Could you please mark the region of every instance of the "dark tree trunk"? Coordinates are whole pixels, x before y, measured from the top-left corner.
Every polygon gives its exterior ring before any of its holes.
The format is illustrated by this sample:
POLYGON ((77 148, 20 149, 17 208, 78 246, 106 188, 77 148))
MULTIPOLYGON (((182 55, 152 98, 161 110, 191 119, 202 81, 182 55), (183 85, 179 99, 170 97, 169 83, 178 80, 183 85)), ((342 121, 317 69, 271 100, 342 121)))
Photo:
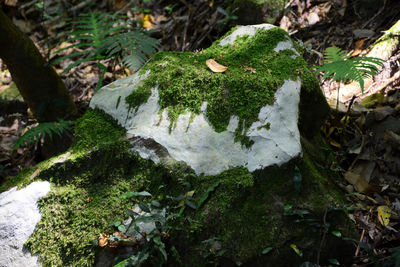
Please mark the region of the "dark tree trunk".
POLYGON ((23 98, 35 116, 37 120, 41 122, 48 121, 54 121, 59 118, 67 119, 73 117, 77 113, 77 109, 64 84, 59 76, 55 71, 44 59, 30 38, 18 29, 0 8, 0 57, 7 66, 11 74, 12 78, 19 90, 23 98))

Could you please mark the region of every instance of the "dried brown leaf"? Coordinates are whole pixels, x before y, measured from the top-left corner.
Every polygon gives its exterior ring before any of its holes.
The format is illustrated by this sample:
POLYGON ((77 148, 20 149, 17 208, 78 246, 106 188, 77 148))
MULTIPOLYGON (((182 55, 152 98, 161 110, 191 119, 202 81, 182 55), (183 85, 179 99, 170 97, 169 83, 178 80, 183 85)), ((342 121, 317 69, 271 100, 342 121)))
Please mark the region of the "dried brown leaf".
POLYGON ((222 73, 226 71, 229 68, 218 63, 213 59, 209 59, 205 61, 208 68, 214 72, 218 73, 222 73))

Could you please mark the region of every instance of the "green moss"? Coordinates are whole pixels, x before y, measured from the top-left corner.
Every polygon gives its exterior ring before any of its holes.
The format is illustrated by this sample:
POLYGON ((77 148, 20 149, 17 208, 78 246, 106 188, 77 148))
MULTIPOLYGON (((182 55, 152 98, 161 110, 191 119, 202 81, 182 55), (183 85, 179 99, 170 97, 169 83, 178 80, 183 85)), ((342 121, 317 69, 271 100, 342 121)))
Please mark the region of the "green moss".
POLYGON ((17 186, 18 188, 19 189, 24 187, 28 185, 32 182, 36 180, 42 180, 39 175, 41 172, 45 172, 47 170, 52 167, 54 162, 67 155, 69 153, 65 153, 58 156, 56 156, 41 162, 36 165, 32 167, 25 168, 17 175, 13 177, 11 177, 3 183, 0 187, 0 193, 6 191, 12 187, 17 186))
POLYGON ((141 86, 125 100, 134 107, 147 101, 148 97, 151 93, 151 89, 158 85, 160 109, 167 109, 172 128, 179 115, 187 111, 200 115, 202 103, 207 102, 207 111, 206 116, 216 132, 225 131, 229 123, 231 116, 237 116, 239 120, 239 126, 235 131, 236 140, 249 147, 251 144, 245 135, 246 131, 258 117, 260 109, 267 104, 273 104, 275 91, 281 86, 286 79, 296 80, 299 74, 303 80, 310 80, 311 72, 304 71, 307 67, 305 62, 301 57, 291 58, 296 54, 291 50, 285 50, 278 53, 272 51, 280 41, 286 41, 289 37, 285 31, 279 28, 275 28, 268 30, 258 30, 254 36, 243 36, 238 38, 233 45, 220 46, 218 40, 209 48, 202 51, 193 53, 165 52, 156 54, 140 73, 151 71, 149 76, 143 79, 141 86), (209 59, 214 59, 229 68, 225 73, 214 73, 204 63, 209 59))
POLYGON ((158 181, 159 175, 153 165, 128 152, 128 143, 122 138, 124 131, 109 116, 97 110, 89 110, 77 123, 75 145, 66 160, 58 163, 51 162, 51 168, 45 168, 38 175, 37 179, 49 180, 52 184, 52 191, 38 202, 43 219, 38 223, 35 231, 25 244, 33 254, 38 254, 44 266, 93 266, 95 258, 95 249, 92 243, 100 233, 109 233, 114 230, 108 225, 117 219, 121 220, 126 217, 125 210, 132 207, 134 200, 130 199, 122 199, 118 197, 128 191, 148 190, 151 180, 158 181))
POLYGON ((76 151, 95 148, 102 144, 114 143, 119 140, 124 136, 125 129, 118 125, 116 121, 110 116, 99 110, 95 110, 89 109, 77 122, 75 128, 75 143, 73 146, 73 150, 76 151))
MULTIPOLYGON (((226 171, 217 176, 200 176, 193 183, 198 199, 211 186, 217 181, 222 182, 211 194, 205 205, 194 214, 194 219, 200 223, 202 229, 197 234, 199 240, 190 242, 195 243, 212 238, 216 238, 221 241, 222 249, 225 250, 224 257, 231 259, 233 263, 237 261, 245 262, 250 266, 264 266, 265 262, 269 262, 269 266, 297 266, 304 261, 314 261, 316 256, 316 248, 320 246, 321 229, 307 222, 321 222, 326 208, 344 207, 347 203, 334 187, 329 173, 322 167, 317 167, 319 163, 325 162, 329 159, 321 155, 317 145, 310 143, 303 143, 304 149, 304 158, 280 167, 273 167, 263 171, 258 171, 252 174, 245 168, 241 167, 226 171), (283 207, 288 204, 293 205, 294 209, 306 210, 310 212, 302 221, 300 217, 284 215, 283 207), (296 193, 293 183, 294 169, 294 163, 299 167, 302 177, 302 189, 300 194, 296 193), (304 253, 303 259, 299 258, 290 247, 289 244, 296 244, 304 253), (275 247, 273 251, 267 255, 260 253, 267 247, 275 247)), ((347 237, 355 237, 355 230, 344 212, 328 212, 327 220, 330 224, 330 230, 337 230, 347 237)), ((323 260, 334 257, 339 258, 347 253, 351 253, 351 243, 347 247, 341 240, 328 235, 322 249, 323 260), (336 253, 326 248, 340 247, 341 251, 336 253)), ((201 260, 194 255, 190 253, 184 261, 192 262, 189 259, 201 260)), ((202 266, 194 262, 192 266, 202 266)))
MULTIPOLYGON (((214 237, 219 239, 225 252, 224 257, 236 261, 244 261, 252 266, 259 266, 263 262, 271 262, 272 266, 296 266, 301 259, 295 256, 282 259, 282 255, 286 256, 293 252, 286 241, 297 245, 304 253, 304 259, 315 259, 315 248, 319 246, 321 230, 304 223, 296 223, 295 219, 283 215, 283 205, 290 204, 296 208, 310 210, 310 216, 306 219, 321 219, 325 208, 344 204, 343 200, 334 189, 316 162, 326 160, 313 143, 302 142, 305 151, 304 158, 296 163, 303 177, 302 192, 296 195, 293 184, 294 162, 277 168, 251 173, 244 167, 236 167, 215 176, 196 176, 184 165, 177 164, 173 168, 152 163, 128 152, 130 146, 121 137, 125 133, 107 115, 95 110, 89 110, 87 115, 77 123, 77 134, 81 139, 76 140, 75 149, 65 162, 55 164, 53 159, 51 167, 44 168, 37 178, 52 181, 52 191, 44 198, 39 201, 42 217, 35 231, 26 244, 32 253, 37 253, 45 266, 93 266, 96 252, 93 242, 100 233, 112 233, 113 229, 108 226, 114 221, 126 219, 124 211, 135 204, 136 199, 120 199, 120 195, 129 191, 148 191, 161 202, 169 196, 177 196, 186 192, 182 189, 189 183, 195 192, 193 200, 196 204, 208 189, 219 181, 219 186, 212 191, 203 206, 196 210, 186 210, 184 215, 191 218, 171 233, 171 239, 167 242, 177 248, 185 265, 204 266, 210 259, 203 259, 204 240, 214 237), (274 251, 267 255, 262 256, 261 251, 268 246, 277 247, 274 251), (110 132, 116 140, 106 138, 106 132, 110 132)), ((337 215, 329 217, 329 223, 346 237, 353 230, 347 227, 345 216, 337 215)), ((327 236, 327 244, 332 241, 332 236, 327 236)))
POLYGON ((93 241, 97 238, 100 233, 109 233, 114 230, 108 225, 117 219, 123 219, 125 210, 132 207, 132 201, 121 199, 118 197, 133 188, 140 188, 143 184, 142 178, 131 177, 131 179, 127 179, 117 172, 107 174, 112 175, 112 179, 107 179, 107 184, 100 180, 95 183, 88 183, 94 174, 90 172, 78 174, 77 181, 69 183, 65 185, 53 184, 51 192, 44 198, 39 201, 39 204, 42 215, 42 220, 36 225, 36 230, 26 243, 26 246, 30 249, 33 254, 38 253, 43 262, 43 266, 93 266, 95 257, 95 250, 93 246, 93 241))
POLYGON ((147 101, 147 100, 151 95, 151 90, 147 90, 143 87, 140 87, 125 99, 130 105, 136 107, 137 109, 139 105, 147 101))

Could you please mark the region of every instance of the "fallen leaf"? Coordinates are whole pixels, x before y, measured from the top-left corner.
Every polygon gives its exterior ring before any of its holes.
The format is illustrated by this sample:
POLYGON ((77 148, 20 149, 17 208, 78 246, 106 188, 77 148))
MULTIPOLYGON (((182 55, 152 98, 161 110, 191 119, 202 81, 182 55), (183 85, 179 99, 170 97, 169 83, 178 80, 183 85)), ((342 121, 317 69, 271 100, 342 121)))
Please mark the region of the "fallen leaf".
POLYGON ((184 195, 187 197, 192 197, 195 192, 195 190, 193 190, 188 192, 184 195))
POLYGON ((352 56, 356 56, 360 54, 363 50, 363 45, 365 41, 366 39, 367 41, 366 37, 365 39, 358 40, 355 45, 355 48, 351 55, 352 56))
POLYGON ((351 172, 352 171, 347 171, 349 172, 344 173, 344 177, 349 183, 353 185, 357 192, 364 192, 365 190, 369 188, 369 184, 366 182, 364 177, 360 174, 351 172))
POLYGON ((205 61, 208 68, 214 72, 218 73, 222 73, 226 71, 229 68, 218 63, 213 59, 209 59, 205 61))
POLYGON ((100 234, 99 239, 98 237, 99 246, 102 247, 106 246, 107 245, 109 236, 105 234, 100 234))
POLYGON ((250 67, 245 66, 247 67, 244 68, 245 71, 248 71, 254 74, 255 72, 256 74, 256 70, 254 68, 250 67))
POLYGON ((295 252, 295 253, 301 257, 303 256, 303 254, 301 250, 297 248, 298 247, 294 244, 291 244, 290 246, 295 252))
POLYGON ((390 208, 386 206, 379 206, 378 208, 377 206, 378 218, 380 222, 383 226, 387 226, 388 225, 390 220, 389 220, 391 216, 391 212, 392 212, 390 208))
POLYGON ((143 19, 142 23, 143 28, 146 28, 144 29, 149 30, 154 28, 153 19, 151 15, 147 14, 146 14, 143 19))

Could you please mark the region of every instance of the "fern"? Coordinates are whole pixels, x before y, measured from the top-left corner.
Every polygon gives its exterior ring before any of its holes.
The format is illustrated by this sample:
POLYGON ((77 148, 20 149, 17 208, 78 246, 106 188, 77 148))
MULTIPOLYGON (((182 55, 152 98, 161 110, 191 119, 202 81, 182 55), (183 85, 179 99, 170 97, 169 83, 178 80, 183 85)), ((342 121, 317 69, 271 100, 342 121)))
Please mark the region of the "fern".
POLYGON ((330 47, 325 50, 324 55, 324 60, 326 63, 322 66, 317 66, 316 69, 319 72, 324 72, 323 79, 330 77, 335 81, 338 82, 357 81, 360 85, 362 93, 364 92, 364 79, 371 77, 378 71, 378 67, 382 67, 384 60, 378 58, 370 57, 351 57, 346 55, 345 51, 344 51, 337 47, 330 47))
POLYGON ((71 22, 72 26, 75 30, 68 35, 71 37, 64 41, 75 43, 57 51, 57 53, 73 48, 83 49, 82 51, 74 52, 52 61, 53 66, 63 60, 70 58, 80 58, 66 68, 63 72, 67 72, 82 63, 91 61, 95 61, 98 68, 103 71, 99 79, 96 89, 100 88, 106 71, 106 66, 100 61, 113 57, 121 60, 126 67, 136 70, 140 68, 147 60, 147 56, 153 56, 159 47, 159 41, 148 36, 144 33, 140 31, 128 31, 132 29, 120 18, 107 14, 92 12, 87 14, 81 14, 78 18, 71 22))
POLYGON ((137 70, 148 60, 148 56, 154 55, 160 46, 158 40, 150 37, 141 31, 130 31, 132 32, 123 33, 116 35, 109 39, 104 42, 104 47, 107 51, 107 55, 110 57, 120 57, 123 63, 127 68, 137 70))
POLYGON ((74 121, 68 121, 60 120, 57 122, 46 122, 40 123, 35 127, 31 128, 15 141, 13 146, 11 150, 11 154, 18 148, 26 144, 31 144, 38 141, 47 135, 52 139, 53 133, 60 135, 65 130, 69 130, 74 123, 74 121))

